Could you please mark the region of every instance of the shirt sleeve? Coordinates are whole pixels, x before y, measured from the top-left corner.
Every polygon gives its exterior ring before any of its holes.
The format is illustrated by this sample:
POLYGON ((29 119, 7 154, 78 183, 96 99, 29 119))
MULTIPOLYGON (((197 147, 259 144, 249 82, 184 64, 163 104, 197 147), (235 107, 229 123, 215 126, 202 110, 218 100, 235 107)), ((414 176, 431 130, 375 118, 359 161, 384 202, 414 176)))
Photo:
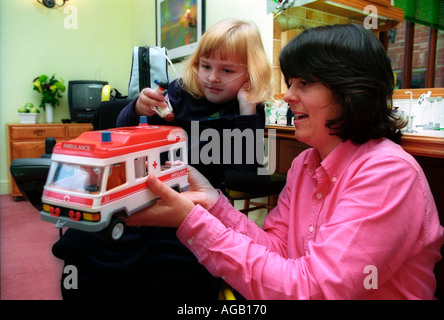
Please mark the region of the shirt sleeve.
POLYGON ((116 127, 118 127, 135 126, 139 124, 139 117, 135 114, 134 109, 135 104, 138 98, 137 98, 133 100, 124 108, 123 108, 118 117, 116 123, 116 127))
MULTIPOLYGON (((211 274, 217 277, 221 277, 236 290, 248 299, 304 299, 303 295, 298 298, 296 287, 304 287, 303 292, 310 292, 309 282, 313 279, 305 276, 309 273, 304 262, 297 259, 287 259, 278 253, 271 250, 264 244, 271 239, 255 242, 261 238, 235 231, 231 228, 226 227, 222 222, 201 207, 197 205, 182 224, 178 232, 178 237, 194 254, 200 263, 204 265, 211 274)), ((255 234, 259 235, 260 228, 256 227, 255 234)), ((262 235, 267 237, 268 235, 264 233, 262 235)))
POLYGON ((284 203, 289 193, 285 189, 280 197, 278 206, 270 212, 269 217, 275 216, 275 225, 264 230, 260 229, 256 224, 231 206, 223 195, 208 211, 197 205, 182 223, 177 232, 178 238, 195 254, 199 261, 215 276, 222 277, 236 290, 248 299, 304 299, 306 294, 312 289, 314 278, 308 277, 309 267, 304 260, 286 258, 286 224, 287 215, 284 203))
MULTIPOLYGON (((137 101, 139 97, 137 97, 128 104, 120 113, 117 119, 116 124, 117 127, 136 126, 139 124, 140 117, 134 112, 134 108, 137 101)), ((175 104, 175 108, 177 108, 176 104, 180 105, 178 101, 180 101, 180 87, 177 80, 173 80, 169 85, 168 92, 169 96, 173 104, 175 104)), ((154 114, 148 118, 148 123, 156 125, 159 124, 166 124, 165 121, 156 114, 154 114)))

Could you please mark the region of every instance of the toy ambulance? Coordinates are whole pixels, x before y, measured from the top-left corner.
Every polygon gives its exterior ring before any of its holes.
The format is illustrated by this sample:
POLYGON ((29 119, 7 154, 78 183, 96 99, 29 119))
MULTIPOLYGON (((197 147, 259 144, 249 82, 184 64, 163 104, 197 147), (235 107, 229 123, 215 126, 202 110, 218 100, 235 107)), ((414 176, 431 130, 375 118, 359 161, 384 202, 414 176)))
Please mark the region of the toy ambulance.
POLYGON ((189 190, 188 178, 186 134, 182 128, 170 126, 151 126, 146 123, 146 117, 141 117, 141 122, 138 126, 118 128, 101 131, 93 131, 82 133, 78 138, 56 144, 51 159, 52 160, 42 197, 43 209, 41 213, 41 220, 55 223, 57 228, 67 227, 90 232, 102 231, 106 240, 117 241, 124 235, 125 223, 121 216, 128 216, 155 203, 157 198, 148 188, 146 182, 149 173, 153 173, 162 181, 179 192, 189 190))

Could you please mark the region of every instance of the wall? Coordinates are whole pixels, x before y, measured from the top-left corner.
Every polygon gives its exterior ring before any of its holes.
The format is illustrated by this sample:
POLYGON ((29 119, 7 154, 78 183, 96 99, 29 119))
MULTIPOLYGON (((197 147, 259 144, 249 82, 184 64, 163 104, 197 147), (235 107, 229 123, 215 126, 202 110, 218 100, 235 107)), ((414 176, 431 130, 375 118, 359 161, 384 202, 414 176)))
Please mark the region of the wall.
MULTIPOLYGON (((0 179, 0 195, 9 193, 9 176, 7 138, 7 123, 18 123, 17 108, 29 101, 37 105, 41 102, 39 94, 32 90, 32 80, 42 74, 50 75, 54 73, 65 80, 65 85, 70 80, 92 79, 105 80, 126 95, 131 63, 131 54, 133 46, 155 45, 155 0, 70 0, 64 7, 56 9, 47 9, 35 0, 0 0, 0 179), (64 23, 72 12, 63 10, 69 5, 77 8, 78 29, 66 29, 64 23)), ((207 27, 225 18, 238 18, 255 22, 260 29, 268 55, 272 57, 272 38, 273 22, 272 15, 266 13, 266 0, 206 0, 206 23, 207 27)), ((70 118, 66 92, 55 111, 55 121, 59 123, 62 118, 70 118)), ((183 66, 179 65, 177 69, 181 72, 183 66)))

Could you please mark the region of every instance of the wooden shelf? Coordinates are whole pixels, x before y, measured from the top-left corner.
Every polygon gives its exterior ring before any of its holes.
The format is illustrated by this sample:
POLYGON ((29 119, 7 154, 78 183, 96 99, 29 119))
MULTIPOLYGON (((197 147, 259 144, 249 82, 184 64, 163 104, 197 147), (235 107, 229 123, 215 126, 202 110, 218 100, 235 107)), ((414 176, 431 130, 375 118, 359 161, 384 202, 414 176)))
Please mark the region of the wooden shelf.
MULTIPOLYGON (((401 146, 409 153, 413 155, 437 158, 444 158, 444 138, 440 137, 421 136, 419 135, 406 134, 402 136, 401 142, 401 146)), ((290 126, 267 125, 266 129, 276 129, 276 138, 284 140, 294 140, 301 144, 294 136, 294 127, 290 126)), ((268 136, 268 130, 265 130, 265 135, 268 136)))
POLYGON ((421 136, 417 135, 406 134, 402 136, 401 142, 401 146, 405 149, 404 150, 413 155, 429 157, 438 158, 444 158, 444 138, 440 137, 421 136))
POLYGON ((410 94, 406 94, 405 92, 407 91, 411 91, 413 95, 413 99, 417 99, 419 98, 421 94, 427 93, 428 91, 432 91, 431 97, 443 97, 444 99, 444 88, 422 88, 418 89, 400 89, 394 90, 393 99, 410 99, 410 94))
POLYGON ((371 1, 359 0, 331 0, 327 1, 323 0, 318 0, 305 4, 304 7, 305 7, 351 19, 363 23, 368 16, 368 13, 366 13, 365 8, 370 5, 375 7, 377 9, 378 25, 378 31, 385 31, 393 29, 399 23, 404 20, 404 14, 402 9, 390 5, 390 1, 378 0, 371 1))

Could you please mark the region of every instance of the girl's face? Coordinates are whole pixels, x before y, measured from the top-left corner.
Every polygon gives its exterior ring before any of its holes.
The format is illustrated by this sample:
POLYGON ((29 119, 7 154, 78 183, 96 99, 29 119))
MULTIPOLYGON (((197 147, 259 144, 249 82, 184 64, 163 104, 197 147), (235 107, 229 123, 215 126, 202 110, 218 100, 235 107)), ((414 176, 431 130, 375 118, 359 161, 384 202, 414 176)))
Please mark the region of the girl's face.
POLYGON ((231 60, 222 60, 219 55, 214 55, 207 58, 201 57, 199 61, 198 72, 198 82, 201 90, 209 101, 217 104, 226 102, 237 98, 237 94, 241 87, 247 82, 249 77, 247 67, 231 60))
POLYGON ((334 131, 326 127, 327 121, 337 118, 340 114, 342 109, 340 104, 336 102, 330 89, 318 82, 310 83, 300 78, 289 78, 289 88, 287 92, 284 96, 284 100, 288 103, 294 115, 295 136, 298 140, 311 146, 318 150, 322 160, 342 141, 339 137, 331 134, 334 131))

